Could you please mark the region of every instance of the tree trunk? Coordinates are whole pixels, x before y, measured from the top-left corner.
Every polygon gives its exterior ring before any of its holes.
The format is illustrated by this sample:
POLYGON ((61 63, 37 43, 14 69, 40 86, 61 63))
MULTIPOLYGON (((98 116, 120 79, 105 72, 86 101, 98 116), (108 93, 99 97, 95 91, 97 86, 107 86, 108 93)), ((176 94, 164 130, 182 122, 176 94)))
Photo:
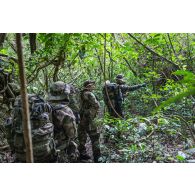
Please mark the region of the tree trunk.
POLYGON ((31 54, 33 54, 36 50, 36 33, 29 33, 29 38, 30 46, 31 54))
POLYGON ((103 65, 104 73, 104 81, 106 78, 106 43, 107 45, 106 38, 106 32, 104 35, 104 55, 103 57, 104 61, 104 65, 103 63, 104 67, 103 65))
POLYGON ((23 57, 22 44, 22 34, 17 32, 16 37, 17 50, 19 69, 19 74, 21 86, 21 90, 22 106, 22 111, 23 127, 24 139, 26 147, 26 162, 31 163, 33 162, 33 155, 32 144, 31 131, 30 122, 29 107, 28 103, 27 90, 26 86, 27 86, 25 74, 25 69, 23 57))
POLYGON ((3 46, 4 40, 5 42, 6 34, 6 33, 0 33, 0 47, 3 46))

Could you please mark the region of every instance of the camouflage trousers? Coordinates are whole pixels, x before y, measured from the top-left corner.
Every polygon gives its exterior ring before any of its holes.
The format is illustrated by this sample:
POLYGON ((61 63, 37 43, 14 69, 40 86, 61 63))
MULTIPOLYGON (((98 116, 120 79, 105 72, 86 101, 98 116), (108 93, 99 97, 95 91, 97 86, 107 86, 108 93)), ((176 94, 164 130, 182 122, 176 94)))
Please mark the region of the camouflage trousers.
POLYGON ((85 145, 87 140, 87 135, 88 135, 91 141, 93 154, 94 160, 94 162, 98 162, 98 160, 101 154, 100 151, 100 146, 99 139, 100 135, 97 131, 97 127, 95 123, 94 119, 90 119, 90 117, 82 116, 81 114, 81 120, 78 128, 78 132, 79 146, 78 148, 81 155, 86 155, 87 153, 85 145))
POLYGON ((79 155, 78 147, 76 143, 73 138, 68 139, 64 132, 65 131, 57 131, 56 133, 55 131, 55 136, 56 148, 58 151, 58 159, 57 161, 61 163, 64 162, 77 162, 79 155))

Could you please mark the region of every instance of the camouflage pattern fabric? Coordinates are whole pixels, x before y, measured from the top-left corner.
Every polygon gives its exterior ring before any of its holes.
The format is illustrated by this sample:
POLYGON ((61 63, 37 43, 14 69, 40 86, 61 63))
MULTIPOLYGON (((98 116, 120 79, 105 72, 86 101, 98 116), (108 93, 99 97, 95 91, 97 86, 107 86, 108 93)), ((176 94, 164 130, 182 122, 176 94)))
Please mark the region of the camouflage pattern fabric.
POLYGON ((3 104, 6 104, 10 111, 11 110, 13 109, 13 105, 16 97, 17 96, 20 94, 20 89, 18 85, 17 84, 10 81, 9 80, 9 73, 5 73, 3 69, 0 68, 0 95, 3 99, 3 104))
POLYGON ((94 120, 97 114, 100 107, 99 103, 93 93, 87 90, 83 90, 82 92, 81 90, 81 109, 80 111, 81 121, 79 125, 78 131, 79 145, 79 151, 83 157, 84 156, 87 154, 85 146, 87 139, 87 134, 88 134, 91 140, 93 153, 94 158, 94 162, 98 162, 98 158, 100 157, 99 135, 98 130, 97 132, 97 127, 94 120))
POLYGON ((67 103, 69 102, 70 86, 61 81, 56 81, 58 82, 54 82, 51 86, 50 89, 50 93, 48 99, 48 101, 66 101, 67 103))
MULTIPOLYGON (((45 102, 42 98, 34 94, 29 94, 28 97, 30 114, 32 139, 33 148, 34 162, 54 162, 56 159, 56 149, 54 140, 54 136, 53 125, 51 122, 51 114, 52 110, 49 104, 45 102)), ((7 122, 8 136, 8 141, 12 149, 15 153, 17 162, 25 162, 26 160, 25 144, 23 135, 22 122, 22 107, 21 96, 18 96, 15 101, 12 116, 12 118, 8 118, 7 122)))
POLYGON ((53 83, 50 88, 50 94, 48 98, 49 101, 58 101, 65 102, 72 110, 76 118, 77 125, 80 119, 79 114, 79 104, 78 97, 76 89, 73 85, 69 84, 65 84, 65 83, 61 81, 56 81, 58 82, 53 83))
POLYGON ((69 141, 75 139, 75 138, 77 135, 77 130, 75 121, 75 117, 71 109, 66 105, 60 104, 56 104, 58 105, 52 105, 53 109, 52 115, 53 120, 54 128, 55 139, 57 140, 57 147, 63 148, 64 149, 66 148, 69 141))
POLYGON ((53 102, 52 106, 53 110, 52 112, 52 116, 54 127, 54 135, 57 149, 60 151, 61 158, 58 160, 61 162, 75 162, 79 155, 78 154, 77 144, 74 141, 77 136, 77 130, 75 117, 72 111, 68 106, 61 103, 60 105, 59 103, 55 104, 53 102), (62 158, 66 159, 62 160, 62 158))
POLYGON ((73 152, 74 153, 75 152, 75 158, 77 155, 77 146, 75 142, 74 141, 77 136, 77 132, 76 121, 75 117, 71 109, 68 105, 70 101, 70 97, 69 97, 71 90, 71 86, 61 81, 57 81, 52 84, 50 88, 50 94, 48 98, 52 106, 52 119, 54 126, 54 134, 57 150, 58 148, 59 154, 59 162, 71 162, 71 157, 73 152), (70 152, 73 148, 75 148, 75 151, 70 152), (75 147, 70 147, 72 143, 75 147))

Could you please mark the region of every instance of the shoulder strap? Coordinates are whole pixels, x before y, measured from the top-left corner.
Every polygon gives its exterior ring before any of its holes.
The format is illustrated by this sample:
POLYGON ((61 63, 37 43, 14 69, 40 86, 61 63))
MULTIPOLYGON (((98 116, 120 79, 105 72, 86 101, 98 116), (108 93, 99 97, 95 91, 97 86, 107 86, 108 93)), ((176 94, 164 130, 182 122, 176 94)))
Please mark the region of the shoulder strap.
POLYGON ((52 110, 54 111, 59 110, 67 106, 62 104, 57 104, 59 105, 52 106, 52 110))

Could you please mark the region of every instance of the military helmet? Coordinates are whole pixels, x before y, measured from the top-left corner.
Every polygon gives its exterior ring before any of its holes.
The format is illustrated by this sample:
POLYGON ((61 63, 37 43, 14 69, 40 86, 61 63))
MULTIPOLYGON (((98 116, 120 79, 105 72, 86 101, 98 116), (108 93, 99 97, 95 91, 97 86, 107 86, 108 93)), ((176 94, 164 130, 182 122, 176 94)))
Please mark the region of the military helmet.
POLYGON ((95 85, 95 81, 91 80, 86 80, 83 85, 84 88, 89 88, 95 85))
POLYGON ((61 101, 59 100, 63 101, 61 100, 69 101, 69 96, 68 98, 69 92, 70 91, 66 90, 66 85, 65 83, 61 81, 56 81, 58 82, 54 82, 51 86, 50 89, 50 93, 48 99, 50 101, 54 100, 54 101, 58 100, 61 101))
POLYGON ((116 82, 119 82, 122 83, 120 82, 125 83, 124 76, 122 74, 118 74, 116 77, 116 82))

